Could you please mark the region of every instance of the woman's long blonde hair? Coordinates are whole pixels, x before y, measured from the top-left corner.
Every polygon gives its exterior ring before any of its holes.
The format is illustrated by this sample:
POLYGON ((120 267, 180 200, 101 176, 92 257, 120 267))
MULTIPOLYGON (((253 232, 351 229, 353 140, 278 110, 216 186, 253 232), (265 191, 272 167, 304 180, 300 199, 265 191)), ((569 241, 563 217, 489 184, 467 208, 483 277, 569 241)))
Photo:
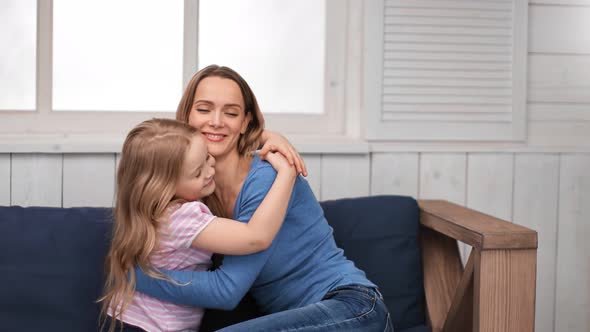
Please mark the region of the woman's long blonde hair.
MULTIPOLYGON (((162 279, 168 279, 152 267, 149 258, 158 245, 158 230, 162 222, 165 222, 167 209, 174 199, 177 182, 180 176, 186 152, 197 130, 184 123, 169 119, 152 119, 141 123, 129 132, 124 143, 117 173, 117 190, 111 246, 107 255, 105 266, 106 278, 103 297, 98 300, 102 302, 101 319, 104 327, 110 312, 114 319, 121 320, 124 312, 131 301, 135 288, 135 266, 141 267, 148 275, 162 279)), ((113 318, 109 331, 114 331, 115 326, 113 318)))

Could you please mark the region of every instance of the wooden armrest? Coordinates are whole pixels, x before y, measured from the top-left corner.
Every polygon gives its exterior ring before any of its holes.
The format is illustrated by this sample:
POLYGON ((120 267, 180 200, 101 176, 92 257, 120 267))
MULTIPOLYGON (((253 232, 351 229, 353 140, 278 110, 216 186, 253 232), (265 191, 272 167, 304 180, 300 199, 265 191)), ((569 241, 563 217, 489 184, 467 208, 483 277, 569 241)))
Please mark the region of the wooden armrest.
POLYGON ((536 249, 538 245, 537 232, 528 228, 493 217, 482 213, 447 201, 437 200, 419 200, 420 214, 420 222, 423 226, 482 250, 491 249, 536 249))
POLYGON ((474 331, 485 331, 530 332, 534 331, 537 233, 533 230, 446 201, 434 200, 419 200, 421 230, 420 234, 424 277, 424 285, 428 323, 435 332, 474 331), (473 247, 467 265, 463 267, 458 250, 457 239, 473 247))

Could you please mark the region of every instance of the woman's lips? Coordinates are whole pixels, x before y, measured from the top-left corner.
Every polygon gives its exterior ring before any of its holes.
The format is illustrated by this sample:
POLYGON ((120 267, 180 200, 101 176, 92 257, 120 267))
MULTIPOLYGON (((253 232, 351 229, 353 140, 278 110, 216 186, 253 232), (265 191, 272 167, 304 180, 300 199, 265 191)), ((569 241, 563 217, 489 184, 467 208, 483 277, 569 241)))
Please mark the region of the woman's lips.
POLYGON ((214 142, 218 142, 222 141, 225 137, 225 135, 220 134, 204 133, 203 134, 207 139, 208 140, 214 142))

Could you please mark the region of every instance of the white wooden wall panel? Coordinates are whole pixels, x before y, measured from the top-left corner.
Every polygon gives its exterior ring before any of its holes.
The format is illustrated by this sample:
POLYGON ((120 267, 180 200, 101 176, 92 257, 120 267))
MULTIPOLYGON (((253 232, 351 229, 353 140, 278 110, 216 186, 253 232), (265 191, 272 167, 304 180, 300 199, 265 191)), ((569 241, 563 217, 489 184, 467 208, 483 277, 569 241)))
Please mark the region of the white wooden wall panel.
POLYGON ((32 206, 47 206, 62 207, 62 154, 12 154, 11 179, 11 205, 32 206))
POLYGON ((10 165, 11 161, 10 158, 10 154, 0 154, 0 206, 6 206, 10 205, 10 165))
POLYGON ((63 186, 63 207, 88 206, 95 206, 99 207, 112 206, 114 202, 115 174, 115 154, 94 154, 89 156, 81 154, 65 154, 63 167, 64 171, 63 186))
POLYGON ((466 153, 422 153, 420 159, 420 186, 419 197, 425 199, 445 199, 461 205, 465 205, 466 199, 466 153))
POLYGON ((532 122, 539 122, 543 121, 552 123, 561 122, 572 122, 576 123, 585 122, 590 122, 590 103, 533 103, 528 105, 529 119, 532 122))
POLYGON ((528 117, 527 144, 534 146, 590 146, 590 83, 590 33, 590 19, 590 0, 534 0, 529 7, 529 30, 528 102, 528 117))
POLYGON ((369 155, 335 155, 329 154, 327 155, 322 155, 321 166, 321 200, 327 200, 348 197, 368 196, 370 191, 370 159, 369 155))
POLYGON ((590 6, 590 0, 529 0, 529 4, 548 5, 581 5, 590 6))
POLYGON ((529 7, 529 51, 539 53, 551 53, 556 52, 574 54, 590 54, 590 35, 588 32, 590 28, 590 23, 588 19, 590 16, 590 6, 586 6, 566 5, 562 6, 548 5, 533 5, 529 7))
POLYGON ((555 331, 590 331, 590 243, 589 239, 590 231, 590 155, 572 154, 561 155, 559 203, 559 220, 557 258, 555 326, 555 331))
POLYGON ((590 121, 540 121, 536 122, 530 122, 528 130, 528 143, 532 145, 536 145, 560 147, 567 146, 590 147, 590 121))
MULTIPOLYGON (((586 56, 551 55, 541 54, 534 54, 529 56, 528 93, 528 103, 585 103, 590 104, 590 55, 586 56)), ((560 120, 567 120, 567 112, 562 119, 560 120)), ((590 19, 590 7, 587 15, 590 19)), ((588 26, 588 32, 590 29, 590 22, 588 26)), ((563 105, 555 105, 558 107, 563 105)))
POLYGON ((419 153, 372 153, 371 158, 371 195, 382 195, 386 194, 403 195, 414 197, 418 197, 418 189, 419 153))
POLYGON ((467 163, 468 167, 467 174, 467 201, 466 205, 471 208, 508 221, 512 219, 513 174, 514 160, 514 155, 509 153, 469 153, 467 163))
POLYGON ((315 155, 307 154, 302 156, 307 167, 308 175, 306 178, 314 194, 318 200, 321 200, 321 155, 317 154, 315 155))
MULTIPOLYGON (((513 154, 483 153, 470 153, 467 157, 467 191, 466 206, 490 215, 509 221, 512 219, 513 174, 514 158, 513 154)), ((471 252, 471 247, 463 244, 462 249, 462 257, 465 264, 471 252)))
POLYGON ((554 322, 556 245, 559 166, 559 156, 555 154, 518 154, 515 160, 514 207, 513 222, 535 229, 538 233, 537 272, 536 315, 535 332, 546 332, 553 331, 554 322))
MULTIPOLYGON (((444 199, 464 206, 466 202, 466 154, 462 153, 422 153, 420 159, 420 190, 419 194, 420 198, 433 199, 444 199)), ((467 259, 468 247, 465 243, 459 242, 459 249, 463 263, 465 264, 467 259)))

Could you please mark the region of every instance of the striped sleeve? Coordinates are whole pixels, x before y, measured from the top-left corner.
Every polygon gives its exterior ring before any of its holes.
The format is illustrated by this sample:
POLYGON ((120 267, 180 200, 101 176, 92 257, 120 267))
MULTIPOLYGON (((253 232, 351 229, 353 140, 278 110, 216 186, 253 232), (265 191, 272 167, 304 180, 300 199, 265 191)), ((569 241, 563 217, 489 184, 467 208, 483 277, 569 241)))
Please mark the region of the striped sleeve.
POLYGON ((198 201, 185 203, 170 216, 168 227, 169 237, 171 241, 170 245, 175 248, 189 248, 196 237, 215 217, 210 211, 206 205, 198 201))

